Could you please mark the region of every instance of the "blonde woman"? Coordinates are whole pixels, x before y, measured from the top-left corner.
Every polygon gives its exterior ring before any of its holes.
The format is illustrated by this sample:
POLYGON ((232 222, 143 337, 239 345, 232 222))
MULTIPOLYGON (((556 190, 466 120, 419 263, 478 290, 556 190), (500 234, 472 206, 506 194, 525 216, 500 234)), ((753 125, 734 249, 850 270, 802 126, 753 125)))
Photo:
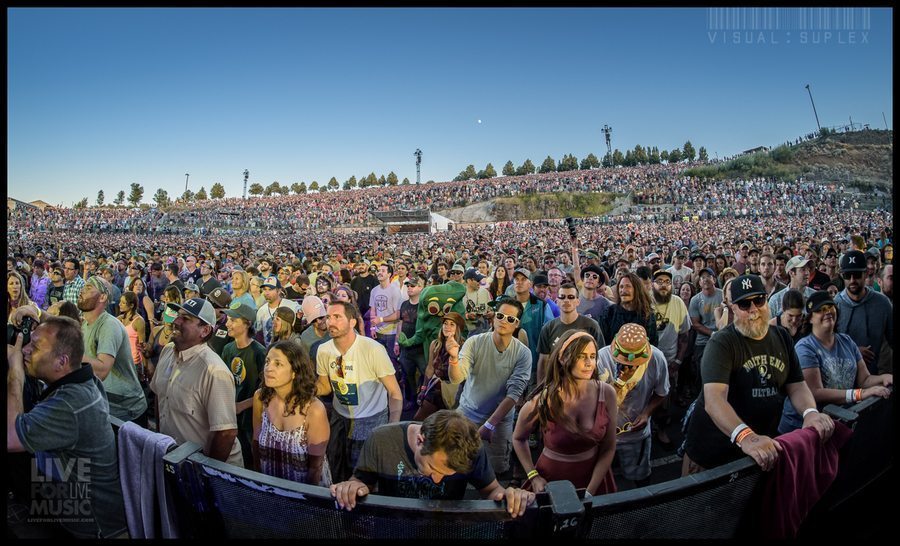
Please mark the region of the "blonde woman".
POLYGON ((7 288, 8 286, 8 321, 16 309, 25 305, 30 305, 37 307, 29 298, 24 287, 24 281, 21 275, 14 271, 8 271, 7 277, 8 281, 7 288))
POLYGON ((233 292, 232 297, 232 303, 236 302, 245 304, 249 307, 255 310, 258 308, 256 301, 249 291, 251 287, 251 277, 246 271, 240 270, 234 270, 231 276, 231 283, 233 292))

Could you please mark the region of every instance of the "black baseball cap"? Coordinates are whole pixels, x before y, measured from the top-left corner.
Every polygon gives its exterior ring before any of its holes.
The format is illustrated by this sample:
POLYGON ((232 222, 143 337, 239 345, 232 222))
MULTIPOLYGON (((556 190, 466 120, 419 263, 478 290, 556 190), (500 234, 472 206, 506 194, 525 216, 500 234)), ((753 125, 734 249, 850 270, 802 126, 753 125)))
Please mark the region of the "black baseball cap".
POLYGON ((866 271, 867 267, 867 263, 866 256, 860 251, 856 250, 852 250, 843 255, 840 261, 840 272, 851 272, 866 271))
POLYGON ((761 276, 749 274, 739 276, 732 281, 730 287, 732 303, 737 303, 747 298, 759 295, 767 295, 761 276))

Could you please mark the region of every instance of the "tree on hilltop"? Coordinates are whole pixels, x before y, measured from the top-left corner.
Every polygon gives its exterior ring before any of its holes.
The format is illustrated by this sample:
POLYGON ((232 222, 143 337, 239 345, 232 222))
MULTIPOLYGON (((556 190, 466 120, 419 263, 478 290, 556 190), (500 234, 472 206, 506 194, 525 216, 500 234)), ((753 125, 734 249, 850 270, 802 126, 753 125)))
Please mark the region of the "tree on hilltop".
POLYGON ((224 186, 222 184, 217 182, 211 187, 210 194, 211 199, 219 199, 224 198, 225 194, 224 186))
POLYGON ((144 192, 144 188, 140 184, 136 183, 131 183, 131 191, 128 200, 135 208, 139 204, 142 199, 144 192))

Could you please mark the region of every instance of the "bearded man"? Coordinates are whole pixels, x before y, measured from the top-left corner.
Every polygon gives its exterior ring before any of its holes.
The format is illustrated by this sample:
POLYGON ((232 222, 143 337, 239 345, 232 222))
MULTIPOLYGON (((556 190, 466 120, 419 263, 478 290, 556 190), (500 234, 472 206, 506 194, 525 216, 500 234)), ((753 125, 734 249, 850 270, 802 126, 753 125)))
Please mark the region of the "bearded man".
POLYGON ((743 275, 734 279, 730 287, 734 322, 710 338, 701 363, 703 388, 687 427, 682 475, 688 475, 721 465, 748 455, 766 472, 773 468, 783 448, 775 438, 786 395, 803 416, 803 428, 813 427, 823 442, 829 439, 835 426, 830 417, 817 411, 814 398, 805 381, 789 335, 782 327, 769 325, 770 315, 763 280, 757 275, 743 275))

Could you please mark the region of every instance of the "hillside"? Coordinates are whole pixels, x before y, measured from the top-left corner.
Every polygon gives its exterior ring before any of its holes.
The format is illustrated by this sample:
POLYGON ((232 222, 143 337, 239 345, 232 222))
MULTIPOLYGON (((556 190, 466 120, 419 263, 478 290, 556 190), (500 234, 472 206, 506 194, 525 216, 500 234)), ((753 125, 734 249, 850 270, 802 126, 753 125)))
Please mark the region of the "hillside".
POLYGON ((531 194, 513 197, 495 199, 459 208, 435 211, 457 222, 485 222, 519 220, 532 220, 549 218, 580 217, 599 216, 608 213, 623 203, 622 198, 610 193, 555 193, 553 194, 531 194))
POLYGON ((826 182, 838 182, 868 190, 873 188, 888 189, 892 188, 892 131, 880 130, 869 130, 849 133, 830 134, 792 146, 781 146, 769 151, 746 155, 718 164, 711 164, 687 170, 685 174, 698 177, 716 179, 761 177, 791 180, 801 176, 810 180, 826 182))
POLYGON ((893 172, 892 131, 880 130, 871 130, 831 135, 804 143, 796 147, 791 163, 801 168, 805 177, 813 179, 843 181, 849 181, 851 185, 867 187, 873 186, 886 189, 892 187, 893 172))

